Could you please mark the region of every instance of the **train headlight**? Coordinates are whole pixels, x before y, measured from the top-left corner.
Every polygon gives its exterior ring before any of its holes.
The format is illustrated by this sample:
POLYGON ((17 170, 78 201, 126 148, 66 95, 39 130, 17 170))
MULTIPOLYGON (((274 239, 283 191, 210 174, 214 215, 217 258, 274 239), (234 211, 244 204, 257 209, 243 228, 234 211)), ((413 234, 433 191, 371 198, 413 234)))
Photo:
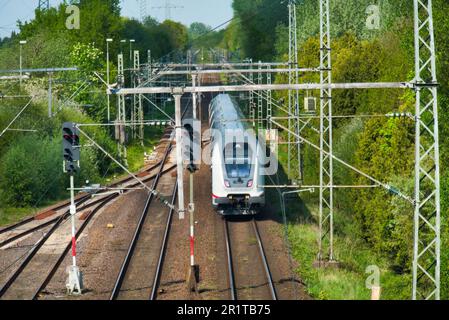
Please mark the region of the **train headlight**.
POLYGON ((230 182, 228 180, 224 180, 224 183, 227 188, 230 188, 230 182))
POLYGON ((253 185, 253 180, 249 180, 247 184, 247 187, 252 187, 253 185))

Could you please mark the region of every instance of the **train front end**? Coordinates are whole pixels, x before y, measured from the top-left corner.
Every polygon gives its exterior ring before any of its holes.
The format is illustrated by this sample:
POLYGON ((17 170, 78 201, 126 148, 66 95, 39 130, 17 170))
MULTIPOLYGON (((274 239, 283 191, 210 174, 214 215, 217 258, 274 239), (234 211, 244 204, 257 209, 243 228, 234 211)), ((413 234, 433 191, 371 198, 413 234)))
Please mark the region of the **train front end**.
POLYGON ((260 171, 261 166, 258 161, 257 152, 258 144, 254 143, 252 148, 250 143, 234 143, 227 144, 220 155, 221 148, 214 149, 212 169, 212 204, 216 208, 218 213, 224 215, 253 215, 258 213, 265 204, 265 195, 263 187, 264 181, 264 176, 260 171))

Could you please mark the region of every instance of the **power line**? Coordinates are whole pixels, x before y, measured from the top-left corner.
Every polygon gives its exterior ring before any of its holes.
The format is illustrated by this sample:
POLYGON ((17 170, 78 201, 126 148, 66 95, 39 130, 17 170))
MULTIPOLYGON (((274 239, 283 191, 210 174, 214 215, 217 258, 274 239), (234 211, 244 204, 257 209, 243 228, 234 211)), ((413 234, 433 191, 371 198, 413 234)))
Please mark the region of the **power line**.
POLYGON ((166 20, 171 20, 171 9, 180 9, 185 7, 183 6, 178 6, 172 5, 170 0, 165 0, 165 4, 164 6, 152 7, 152 9, 165 9, 165 16, 166 20))

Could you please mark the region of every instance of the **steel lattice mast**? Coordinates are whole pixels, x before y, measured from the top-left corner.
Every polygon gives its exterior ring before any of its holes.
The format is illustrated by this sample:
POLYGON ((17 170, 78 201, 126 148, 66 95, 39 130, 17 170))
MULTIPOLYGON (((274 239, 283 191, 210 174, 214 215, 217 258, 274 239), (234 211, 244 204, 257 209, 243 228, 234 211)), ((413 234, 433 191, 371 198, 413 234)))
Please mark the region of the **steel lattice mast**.
POLYGON ((415 157, 415 200, 414 223, 414 248, 413 271, 413 299, 440 299, 440 178, 439 155, 438 111, 436 65, 432 4, 432 0, 414 0, 414 25, 415 47, 416 116, 415 157))
MULTIPOLYGON (((260 130, 263 128, 263 105, 262 92, 260 91, 258 92, 257 103, 257 129, 260 130)), ((261 72, 262 68, 260 64, 259 66, 258 79, 258 83, 260 86, 263 82, 263 77, 261 72)), ((258 62, 261 63, 261 61, 258 62)))
MULTIPOLYGON (((125 127, 126 117, 126 106, 125 97, 118 97, 117 101, 118 105, 117 119, 116 122, 116 137, 118 141, 117 145, 119 153, 119 157, 123 159, 126 167, 127 165, 127 151, 125 143, 126 143, 126 131, 125 127)), ((123 54, 118 54, 118 82, 120 86, 124 86, 125 82, 124 69, 124 61, 123 54)))
MULTIPOLYGON (((331 262, 334 258, 333 253, 333 175, 332 120, 332 89, 320 89, 320 184, 319 207, 319 248, 318 261, 328 258, 331 262)), ((332 84, 332 79, 331 49, 330 28, 330 19, 329 0, 320 0, 320 84, 332 84)))
MULTIPOLYGON (((297 84, 299 80, 299 74, 297 70, 298 66, 298 56, 296 8, 295 1, 290 0, 288 5, 289 15, 289 68, 296 70, 289 72, 289 84, 297 84)), ((302 180, 301 163, 301 154, 300 139, 289 133, 288 140, 288 173, 293 182, 297 183, 302 180)), ((299 90, 289 90, 288 95, 288 102, 290 117, 293 115, 298 118, 299 114, 299 90)), ((289 129, 299 135, 299 121, 296 119, 289 119, 289 129)))
POLYGON ((140 13, 140 19, 142 24, 147 16, 147 0, 137 0, 139 1, 140 13))
POLYGON ((49 0, 39 0, 38 5, 38 10, 48 10, 49 8, 49 0))
POLYGON ((170 0, 165 0, 165 4, 164 6, 154 7, 151 8, 155 9, 165 9, 165 16, 166 20, 171 20, 171 9, 176 9, 185 8, 182 6, 178 6, 172 5, 170 0))
MULTIPOLYGON (((132 120, 133 122, 132 129, 133 127, 133 137, 138 138, 143 146, 144 133, 143 120, 144 122, 143 111, 143 103, 141 94, 134 95, 133 100, 132 120), (140 128, 137 131, 137 126, 140 128)), ((138 50, 134 50, 133 56, 134 82, 134 87, 138 87, 141 83, 140 64, 140 54, 138 50)))

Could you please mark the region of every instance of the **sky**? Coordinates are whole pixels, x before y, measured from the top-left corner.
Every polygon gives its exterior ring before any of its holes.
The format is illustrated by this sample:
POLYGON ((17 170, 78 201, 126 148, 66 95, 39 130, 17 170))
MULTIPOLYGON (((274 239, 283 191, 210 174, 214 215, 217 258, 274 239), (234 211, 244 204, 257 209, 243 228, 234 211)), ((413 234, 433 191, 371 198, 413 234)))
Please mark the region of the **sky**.
MULTIPOLYGON (((213 27, 217 26, 233 17, 231 4, 233 0, 169 0, 172 6, 183 7, 171 10, 171 18, 176 21, 189 25, 193 22, 202 22, 213 27)), ((16 29, 16 20, 28 21, 34 17, 34 10, 38 4, 39 0, 0 0, 0 38, 9 36, 12 31, 16 29)), ((167 0, 146 0, 147 4, 147 13, 162 22, 165 18, 165 8, 159 9, 154 7, 164 7, 167 0)), ((129 17, 140 18, 140 9, 139 0, 121 0, 122 15, 129 17)), ((62 0, 50 0, 50 5, 54 6, 62 2, 62 0)))

